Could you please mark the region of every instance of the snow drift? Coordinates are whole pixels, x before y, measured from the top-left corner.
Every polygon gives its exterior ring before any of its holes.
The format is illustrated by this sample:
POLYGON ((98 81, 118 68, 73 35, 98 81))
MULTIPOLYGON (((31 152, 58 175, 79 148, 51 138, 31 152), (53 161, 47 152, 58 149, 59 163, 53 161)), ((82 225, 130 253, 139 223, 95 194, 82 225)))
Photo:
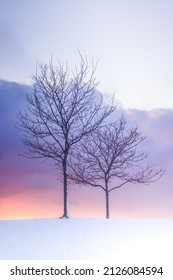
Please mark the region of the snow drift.
POLYGON ((40 260, 38 259, 75 260, 89 260, 93 259, 97 260, 114 259, 128 259, 128 260, 149 258, 155 260, 161 257, 170 255, 173 250, 173 244, 172 240, 173 234, 173 220, 120 220, 112 219, 108 220, 104 219, 81 219, 74 218, 70 219, 40 219, 22 220, 0 221, 0 260, 13 259, 21 259, 19 260, 31 259, 40 260))

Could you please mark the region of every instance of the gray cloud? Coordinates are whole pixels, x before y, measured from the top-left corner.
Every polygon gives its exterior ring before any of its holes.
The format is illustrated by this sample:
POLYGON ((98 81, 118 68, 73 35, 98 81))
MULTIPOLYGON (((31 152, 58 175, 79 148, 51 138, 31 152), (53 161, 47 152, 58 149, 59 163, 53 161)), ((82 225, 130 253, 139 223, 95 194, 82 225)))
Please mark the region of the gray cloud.
POLYGON ((16 128, 17 118, 17 114, 20 110, 24 110, 26 103, 25 94, 32 88, 27 86, 11 82, 8 82, 0 80, 0 136, 0 174, 1 180, 10 176, 16 177, 23 176, 27 174, 39 173, 46 172, 51 172, 49 167, 39 163, 38 161, 31 160, 21 157, 19 157, 19 153, 22 153, 23 149, 24 149, 22 141, 22 133, 16 128))

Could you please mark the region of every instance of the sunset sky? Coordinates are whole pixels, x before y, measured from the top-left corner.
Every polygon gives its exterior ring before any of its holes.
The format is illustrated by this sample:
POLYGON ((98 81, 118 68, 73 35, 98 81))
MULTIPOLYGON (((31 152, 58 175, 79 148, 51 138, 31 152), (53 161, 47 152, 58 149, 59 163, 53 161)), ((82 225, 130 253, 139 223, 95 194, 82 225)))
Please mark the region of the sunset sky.
MULTIPOLYGON (((95 76, 100 83, 98 88, 105 96, 110 96, 115 92, 116 99, 128 120, 130 125, 137 125, 147 137, 143 147, 151 153, 150 158, 156 167, 164 166, 167 170, 165 176, 159 181, 147 186, 130 185, 113 192, 111 196, 111 216, 118 218, 128 217, 133 218, 173 218, 173 66, 173 2, 168 0, 118 0, 49 0, 28 1, 16 0, 0 1, 0 126, 0 219, 32 218, 47 217, 58 217, 62 215, 62 184, 58 179, 58 173, 50 164, 24 158, 18 155, 24 148, 21 141, 22 135, 15 127, 17 111, 25 109, 25 93, 30 89, 36 61, 48 62, 51 56, 63 62, 67 60, 72 67, 79 62, 78 50, 88 57, 88 61, 100 59, 95 76)), ((104 194, 102 190, 76 186, 70 186, 69 191, 70 203, 70 214, 74 217, 104 217, 104 194)))

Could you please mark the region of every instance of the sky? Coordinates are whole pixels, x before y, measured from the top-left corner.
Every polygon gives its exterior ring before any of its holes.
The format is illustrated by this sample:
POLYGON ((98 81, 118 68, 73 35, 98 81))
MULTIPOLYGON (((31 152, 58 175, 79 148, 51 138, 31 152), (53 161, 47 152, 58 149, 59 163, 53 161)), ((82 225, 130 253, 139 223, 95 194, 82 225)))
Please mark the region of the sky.
POLYGON ((99 60, 97 71, 97 78, 100 83, 100 91, 107 93, 113 93, 115 90, 118 100, 126 107, 136 107, 141 109, 164 108, 173 108, 171 103, 173 84, 173 52, 172 54, 173 44, 172 28, 173 22, 173 2, 169 0, 118 0, 64 0, 52 0, 48 1, 44 0, 33 1, 19 0, 2 0, 0 3, 0 36, 1 40, 0 51, 0 59, 1 63, 0 78, 18 82, 22 82, 32 83, 31 77, 35 71, 35 64, 36 60, 46 62, 50 59, 51 55, 63 61, 68 60, 70 65, 79 62, 78 50, 90 60, 94 57, 95 61, 99 60))
MULTIPOLYGON (((15 0, 0 0, 0 7, 0 125, 0 219, 36 217, 55 217, 61 215, 62 209, 62 191, 56 170, 50 165, 22 158, 18 154, 23 148, 21 141, 22 136, 15 128, 16 114, 18 110, 25 107, 25 94, 32 82, 32 75, 35 71, 36 61, 47 63, 52 56, 55 62, 57 57, 62 63, 67 61, 72 67, 79 62, 78 50, 87 57, 89 62, 99 60, 96 73, 96 77, 99 83, 98 89, 106 96, 111 96, 114 92, 117 101, 123 109, 131 124, 138 125, 147 137, 145 148, 151 152, 151 160, 158 166, 166 166, 167 170, 165 175, 160 181, 148 186, 130 186, 114 192, 111 197, 111 212, 114 217, 154 217, 173 218, 173 190, 171 184, 173 180, 173 93, 173 30, 173 2, 166 0, 137 0, 93 0, 64 0, 37 1, 15 0)), ((104 216, 104 196, 101 190, 96 190, 74 186, 70 186, 70 204, 72 216, 104 216)))

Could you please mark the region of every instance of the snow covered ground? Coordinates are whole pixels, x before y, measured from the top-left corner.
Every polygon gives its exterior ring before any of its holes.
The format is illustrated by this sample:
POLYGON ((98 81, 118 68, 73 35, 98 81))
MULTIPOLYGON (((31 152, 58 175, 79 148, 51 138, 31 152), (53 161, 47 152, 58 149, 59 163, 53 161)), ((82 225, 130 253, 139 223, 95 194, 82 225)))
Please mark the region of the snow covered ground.
POLYGON ((161 261, 173 253, 173 220, 122 220, 112 219, 108 220, 104 219, 82 219, 73 218, 69 219, 44 219, 22 220, 0 221, 0 260, 17 259, 23 260, 28 259, 42 260, 46 259, 57 260, 93 260, 117 259, 138 260, 154 260, 161 261))

